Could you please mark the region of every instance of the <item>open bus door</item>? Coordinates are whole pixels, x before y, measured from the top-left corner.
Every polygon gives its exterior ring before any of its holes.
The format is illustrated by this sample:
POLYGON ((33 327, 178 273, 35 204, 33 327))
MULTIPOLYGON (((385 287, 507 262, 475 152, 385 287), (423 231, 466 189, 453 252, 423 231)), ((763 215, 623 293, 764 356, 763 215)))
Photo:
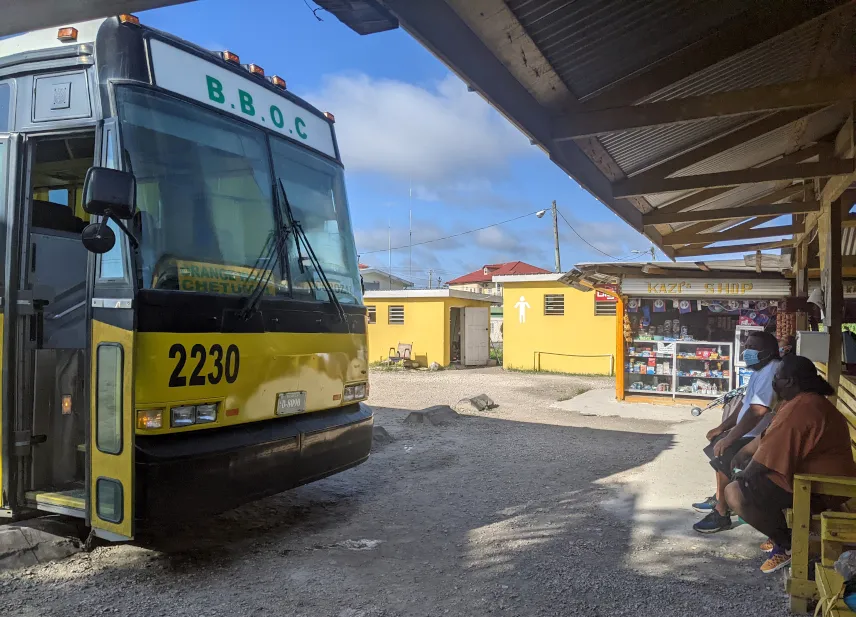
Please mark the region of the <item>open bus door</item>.
MULTIPOLYGON (((87 448, 88 475, 87 486, 87 520, 96 536, 112 541, 129 540, 134 536, 134 348, 133 275, 127 237, 110 221, 116 240, 114 247, 102 255, 90 254, 88 284, 89 289, 90 339, 90 418, 87 448)), ((112 120, 105 120, 100 127, 96 165, 119 169, 117 124, 112 120)))
POLYGON ((14 363, 14 347, 17 330, 13 319, 6 319, 8 302, 17 300, 17 277, 13 274, 10 281, 6 281, 6 273, 17 271, 8 267, 17 263, 18 242, 8 241, 19 232, 20 208, 20 174, 22 155, 22 137, 17 134, 0 133, 0 265, 0 283, 2 290, 0 297, 0 330, 2 337, 0 348, 0 365, 2 372, 0 399, 0 512, 7 516, 15 516, 20 508, 17 497, 17 481, 18 461, 15 455, 16 443, 14 426, 15 410, 14 383, 15 373, 11 368, 14 363))

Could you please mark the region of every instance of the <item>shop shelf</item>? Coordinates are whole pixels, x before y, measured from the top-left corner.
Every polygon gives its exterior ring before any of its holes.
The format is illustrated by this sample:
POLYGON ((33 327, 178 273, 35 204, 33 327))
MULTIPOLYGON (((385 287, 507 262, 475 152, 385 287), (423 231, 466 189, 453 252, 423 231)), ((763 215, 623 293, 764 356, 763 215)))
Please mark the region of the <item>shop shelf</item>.
POLYGON ((698 392, 678 392, 674 392, 674 396, 684 396, 698 398, 717 398, 723 395, 727 391, 723 391, 715 394, 706 394, 698 392))
POLYGON ((684 378, 709 379, 726 380, 730 380, 730 376, 717 376, 699 375, 695 375, 683 373, 678 373, 677 376, 684 378))

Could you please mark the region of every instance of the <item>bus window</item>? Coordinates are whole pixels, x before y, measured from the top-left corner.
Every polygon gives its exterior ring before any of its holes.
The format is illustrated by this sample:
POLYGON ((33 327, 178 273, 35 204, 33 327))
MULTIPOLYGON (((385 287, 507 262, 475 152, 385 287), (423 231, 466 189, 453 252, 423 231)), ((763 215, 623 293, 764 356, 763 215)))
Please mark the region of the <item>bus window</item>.
POLYGON ((11 99, 11 89, 9 83, 0 83, 0 132, 8 132, 10 129, 10 115, 11 107, 10 103, 11 99))

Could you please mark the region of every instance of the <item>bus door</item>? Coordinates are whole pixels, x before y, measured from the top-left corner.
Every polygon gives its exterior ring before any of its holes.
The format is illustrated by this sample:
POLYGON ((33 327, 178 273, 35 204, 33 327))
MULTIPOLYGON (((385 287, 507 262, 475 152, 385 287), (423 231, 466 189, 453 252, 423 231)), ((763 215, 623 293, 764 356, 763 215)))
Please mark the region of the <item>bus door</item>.
MULTIPOLYGON (((134 340, 134 290, 132 264, 127 238, 119 228, 110 222, 116 238, 115 247, 102 255, 90 255, 89 264, 91 333, 90 362, 90 429, 87 447, 89 467, 87 521, 96 535, 107 540, 119 541, 133 538, 134 530, 134 340)), ((112 120, 105 120, 100 127, 99 153, 96 159, 102 167, 119 168, 117 124, 112 120)))
POLYGON ((15 431, 17 413, 15 402, 15 340, 17 336, 15 303, 17 299, 18 278, 16 268, 7 269, 7 264, 17 264, 18 242, 9 240, 20 233, 20 187, 22 148, 22 137, 16 134, 0 133, 0 330, 2 337, 0 348, 0 365, 2 369, 2 381, 0 385, 0 514, 7 516, 16 515, 22 506, 18 491, 19 484, 18 480, 19 470, 25 463, 18 458, 18 441, 25 441, 20 451, 28 450, 30 443, 15 431), (11 281, 6 281, 6 272, 11 272, 11 281), (12 311, 7 307, 12 303, 12 311))

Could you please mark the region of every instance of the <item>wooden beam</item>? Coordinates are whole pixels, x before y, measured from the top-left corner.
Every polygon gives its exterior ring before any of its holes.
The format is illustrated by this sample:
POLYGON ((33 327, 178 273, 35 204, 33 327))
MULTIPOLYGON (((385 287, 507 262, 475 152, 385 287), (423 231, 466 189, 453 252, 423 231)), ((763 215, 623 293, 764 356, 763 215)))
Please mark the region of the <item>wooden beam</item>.
POLYGON ((686 257, 738 253, 754 252, 758 250, 770 250, 792 246, 794 243, 793 239, 773 242, 744 244, 716 247, 690 248, 678 249, 675 252, 677 257, 686 257))
POLYGON ((778 112, 743 126, 721 137, 702 144, 694 144, 693 148, 645 170, 633 177, 662 178, 764 135, 790 124, 814 112, 801 109, 778 112))
MULTIPOLYGON (((853 159, 856 152, 856 143, 854 143, 854 117, 852 114, 837 136, 835 144, 835 156, 841 159, 853 159)), ((821 202, 837 200, 856 178, 856 169, 853 169, 846 175, 831 178, 825 185, 821 194, 821 202)), ((840 203, 836 211, 841 209, 840 203)))
POLYGON ((709 267, 705 262, 696 262, 697 267, 701 270, 706 272, 710 272, 711 270, 709 267))
POLYGON ((844 74, 834 76, 746 89, 644 104, 587 111, 568 114, 553 121, 552 135, 554 140, 568 140, 647 127, 674 124, 709 118, 805 107, 824 106, 856 98, 856 76, 844 74))
POLYGON ((842 228, 851 228, 856 227, 856 216, 852 215, 848 215, 847 217, 843 219, 841 224, 842 228))
POLYGON ((786 9, 782 10, 775 4, 755 3, 746 6, 747 11, 721 24, 708 35, 698 40, 633 74, 590 95, 584 100, 583 105, 592 108, 600 108, 631 104, 650 94, 721 61, 820 16, 824 19, 831 20, 834 14, 827 13, 833 3, 814 0, 800 0, 796 2, 789 2, 786 9))
POLYGON ((826 243, 822 261, 822 286, 824 290, 825 309, 824 320, 829 337, 829 348, 827 380, 833 388, 837 389, 842 369, 842 347, 843 343, 842 326, 844 311, 844 295, 842 275, 842 241, 841 226, 836 223, 841 220, 842 201, 837 197, 829 203, 828 211, 822 214, 823 219, 828 219, 829 223, 820 227, 827 232, 821 234, 821 241, 826 243))
MULTIPOLYGON (((777 216, 818 211, 820 207, 819 202, 815 201, 808 202, 790 202, 774 204, 762 204, 729 208, 715 209, 703 209, 686 212, 662 213, 657 210, 643 215, 643 224, 648 225, 674 223, 702 221, 718 221, 759 216, 777 216)), ((679 232, 674 232, 663 237, 667 243, 672 244, 671 237, 679 232)))
POLYGON ((613 197, 643 196, 652 194, 722 187, 730 187, 745 184, 838 176, 851 176, 854 172, 854 160, 830 159, 816 163, 778 164, 740 170, 658 179, 642 179, 630 178, 613 185, 613 197))
POLYGON ((775 226, 744 230, 725 230, 718 232, 699 234, 692 234, 678 233, 667 235, 666 242, 672 246, 683 245, 711 244, 718 242, 767 238, 791 235, 804 232, 804 224, 792 224, 788 225, 775 226))
MULTIPOLYGON (((707 189, 656 208, 658 212, 678 212, 712 199, 730 191, 731 187, 714 189, 707 189)), ((800 185, 789 185, 781 187, 766 195, 757 198, 745 204, 746 206, 767 203, 774 203, 791 197, 799 193, 803 193, 804 187, 800 185)), ((784 156, 775 161, 780 164, 801 162, 805 160, 804 151, 800 150, 784 156)))

